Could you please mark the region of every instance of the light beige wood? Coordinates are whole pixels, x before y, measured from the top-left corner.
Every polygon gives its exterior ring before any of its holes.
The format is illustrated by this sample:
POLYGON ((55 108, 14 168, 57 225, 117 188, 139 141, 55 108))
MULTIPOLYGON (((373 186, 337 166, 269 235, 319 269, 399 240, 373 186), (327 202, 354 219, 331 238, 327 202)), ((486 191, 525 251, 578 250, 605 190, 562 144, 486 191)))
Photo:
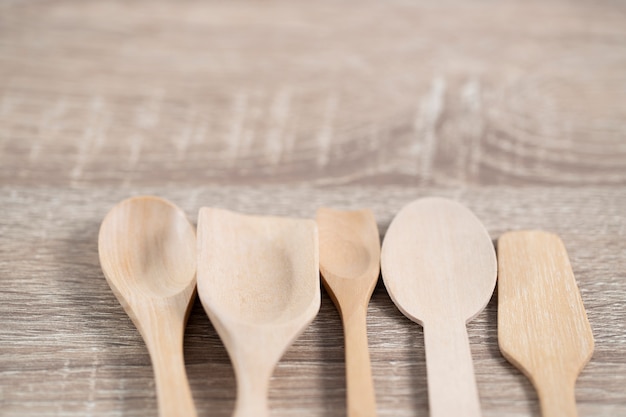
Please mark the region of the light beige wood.
POLYGON ((423 326, 428 380, 429 405, 432 417, 481 416, 480 404, 467 332, 465 324, 482 311, 491 298, 496 282, 496 259, 493 245, 487 231, 473 213, 458 202, 440 198, 424 198, 406 205, 391 222, 383 243, 381 258, 381 267, 386 288, 395 304, 407 317, 423 326))
MULTIPOLYGON (((493 239, 510 230, 538 228, 557 232, 564 240, 596 340, 593 358, 577 379, 576 392, 580 417, 625 417, 624 387, 626 383, 626 308, 622 308, 626 295, 626 188, 598 187, 510 187, 449 188, 348 186, 334 187, 267 185, 253 187, 225 185, 195 187, 178 185, 125 189, 113 184, 87 188, 0 186, 0 415, 10 417, 154 417, 158 413, 153 371, 148 352, 136 328, 120 306, 104 278, 98 258, 98 227, 109 209, 130 194, 158 194, 175 202, 194 220, 201 206, 218 205, 237 211, 272 215, 313 218, 317 207, 326 206, 349 209, 372 208, 383 236, 396 212, 418 196, 435 195, 456 199, 471 209, 485 225, 493 239)), ((271 378, 269 402, 273 417, 346 417, 346 404, 343 331, 339 314, 326 292, 322 292, 322 308, 314 321, 286 352, 271 378)), ((381 279, 368 306, 369 344, 379 417, 429 416, 423 334, 421 327, 406 319, 390 300, 381 279)), ((488 307, 467 325, 484 417, 536 417, 540 415, 538 397, 529 379, 501 356, 497 339, 497 297, 493 297, 488 307)), ((230 417, 235 401, 236 381, 228 355, 199 301, 194 303, 185 332, 184 352, 186 367, 199 417, 230 417)))
POLYGON ((188 314, 195 298, 196 276, 195 232, 182 210, 164 199, 148 196, 127 199, 114 206, 102 222, 98 239, 99 258, 107 282, 143 337, 152 359, 159 403, 159 415, 163 417, 182 417, 195 416, 196 412, 187 378, 183 354, 183 336, 188 314))
POLYGON ((198 293, 204 307, 221 338, 234 366, 237 379, 237 398, 234 417, 263 417, 269 415, 268 396, 270 378, 278 362, 286 350, 314 319, 320 307, 319 255, 317 226, 313 220, 272 217, 250 216, 215 208, 201 208, 198 217, 198 293))
POLYGON ((347 393, 347 417, 372 417, 377 416, 375 394, 372 378, 367 332, 367 308, 380 273, 380 238, 375 218, 371 210, 340 211, 328 208, 319 208, 316 214, 316 220, 319 230, 320 269, 324 285, 341 316, 344 331, 347 393))
POLYGON ((579 0, 511 1, 449 0, 438 5, 428 1, 326 0, 207 1, 183 0, 86 2, 82 0, 50 0, 40 2, 0 1, 0 176, 6 183, 33 186, 118 185, 139 186, 286 183, 421 185, 452 187, 467 185, 560 185, 569 186, 626 185, 624 133, 626 113, 626 51, 621 40, 626 36, 626 3, 614 0, 584 1, 579 0))
POLYGON ((536 230, 507 232, 498 239, 498 340, 501 352, 508 360, 526 374, 537 390, 541 404, 541 409, 543 417, 574 417, 578 415, 576 407, 575 386, 577 377, 592 356, 594 345, 593 335, 564 244, 556 234, 536 230))

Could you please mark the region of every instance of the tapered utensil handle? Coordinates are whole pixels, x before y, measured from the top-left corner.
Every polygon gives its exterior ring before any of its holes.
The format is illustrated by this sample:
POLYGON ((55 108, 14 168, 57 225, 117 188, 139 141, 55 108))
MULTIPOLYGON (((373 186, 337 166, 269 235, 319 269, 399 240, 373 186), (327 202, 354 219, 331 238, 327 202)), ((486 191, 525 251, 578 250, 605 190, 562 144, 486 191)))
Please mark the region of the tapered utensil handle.
POLYGON ((372 380, 370 360, 368 345, 366 321, 366 308, 359 307, 343 317, 343 323, 345 343, 346 376, 347 388, 347 403, 348 417, 376 417, 376 410, 375 394, 372 380))
POLYGON ((479 398, 474 373, 473 365, 466 326, 462 321, 454 322, 447 321, 440 323, 424 323, 424 335, 426 355, 430 417, 477 417, 481 415, 479 398))
POLYGON ((266 376, 258 373, 247 373, 245 376, 238 372, 237 379, 237 397, 233 417, 269 417, 268 393, 269 389, 269 383, 271 375, 266 376))
MULTIPOLYGON (((231 359, 233 363, 235 371, 237 383, 237 395, 233 417, 269 417, 269 404, 268 399, 271 376, 276 365, 280 357, 280 352, 264 352, 259 350, 257 345, 253 344, 239 343, 240 349, 238 349, 236 356, 231 354, 231 359)), ((280 330, 274 328, 274 335, 280 334, 280 330)), ((248 335, 254 333, 253 331, 248 331, 248 335)), ((261 339, 257 337, 253 339, 261 339)), ((241 337, 241 335, 235 337, 241 337)))
POLYGON ((183 346, 184 326, 182 318, 179 323, 172 320, 164 320, 152 328, 146 341, 154 370, 159 411, 159 417, 193 417, 197 416, 185 368, 183 353, 183 346))
POLYGON ((539 378, 535 381, 535 387, 537 390, 540 401, 540 405, 542 417, 578 417, 575 395, 575 377, 570 377, 565 375, 554 379, 554 375, 546 375, 545 377, 539 378))

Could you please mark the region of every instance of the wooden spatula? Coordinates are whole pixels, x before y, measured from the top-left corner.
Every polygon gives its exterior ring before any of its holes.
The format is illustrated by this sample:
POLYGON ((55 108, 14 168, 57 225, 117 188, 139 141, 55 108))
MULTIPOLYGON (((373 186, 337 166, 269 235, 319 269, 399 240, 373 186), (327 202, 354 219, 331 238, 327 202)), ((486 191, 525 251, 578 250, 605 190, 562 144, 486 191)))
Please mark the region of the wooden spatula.
POLYGON ((316 219, 319 228, 320 250, 320 269, 325 287, 340 313, 344 328, 348 417, 372 417, 376 415, 375 395, 372 380, 367 338, 366 317, 368 303, 378 280, 380 269, 380 241, 378 229, 373 214, 370 210, 342 211, 321 207, 317 212, 316 219))
POLYGON ((319 260, 317 226, 313 220, 243 215, 230 211, 212 208, 201 208, 198 221, 198 294, 203 305, 225 346, 233 363, 237 379, 237 399, 234 417, 264 417, 269 415, 267 398, 270 378, 277 363, 285 351, 314 318, 320 306, 319 260))
POLYGON ((517 231, 503 234, 498 241, 498 337, 500 349, 503 355, 529 378, 537 390, 543 417, 572 417, 577 415, 574 386, 578 375, 592 355, 594 343, 593 336, 564 245, 557 235, 541 231, 517 231))

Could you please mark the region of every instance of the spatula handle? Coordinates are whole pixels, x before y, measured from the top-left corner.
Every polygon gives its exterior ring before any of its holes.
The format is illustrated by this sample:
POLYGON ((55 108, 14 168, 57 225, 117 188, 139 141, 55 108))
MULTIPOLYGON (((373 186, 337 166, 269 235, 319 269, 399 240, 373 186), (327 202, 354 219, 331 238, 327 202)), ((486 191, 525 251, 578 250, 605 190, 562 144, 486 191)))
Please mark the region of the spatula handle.
POLYGON ((255 354, 244 354, 237 357, 233 362, 235 369, 237 384, 237 393, 234 413, 232 417, 269 417, 269 412, 268 396, 269 394, 269 385, 275 362, 271 359, 259 357, 255 354))
POLYGON ((343 321, 345 341, 346 377, 347 389, 347 401, 348 417, 376 417, 376 412, 375 394, 372 380, 370 359, 368 346, 366 320, 366 307, 361 306, 343 317, 343 321))
POLYGON ((536 380, 534 383, 538 393, 542 417, 578 417, 575 395, 575 378, 571 378, 566 376, 555 378, 555 375, 546 375, 536 380))
POLYGON ((474 373, 473 365, 467 332, 464 322, 454 323, 447 322, 443 323, 424 323, 424 333, 426 357, 430 413, 430 417, 477 417, 481 415, 479 398, 474 373))

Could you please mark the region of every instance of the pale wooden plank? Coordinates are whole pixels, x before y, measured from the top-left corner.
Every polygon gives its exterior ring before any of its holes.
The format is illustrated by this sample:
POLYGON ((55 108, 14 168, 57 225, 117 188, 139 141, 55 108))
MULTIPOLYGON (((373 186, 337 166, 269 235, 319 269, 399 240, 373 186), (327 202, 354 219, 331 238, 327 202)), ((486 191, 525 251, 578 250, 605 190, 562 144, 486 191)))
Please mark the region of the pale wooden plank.
POLYGON ((577 185, 626 185, 626 146, 623 140, 626 116, 626 4, 617 1, 471 2, 452 0, 440 3, 395 0, 381 4, 372 0, 297 2, 284 0, 225 2, 169 1, 105 2, 58 0, 46 2, 2 2, 0 12, 0 180, 17 185, 58 185, 121 184, 131 186, 174 184, 259 183, 412 184, 456 186, 464 184, 577 185))

